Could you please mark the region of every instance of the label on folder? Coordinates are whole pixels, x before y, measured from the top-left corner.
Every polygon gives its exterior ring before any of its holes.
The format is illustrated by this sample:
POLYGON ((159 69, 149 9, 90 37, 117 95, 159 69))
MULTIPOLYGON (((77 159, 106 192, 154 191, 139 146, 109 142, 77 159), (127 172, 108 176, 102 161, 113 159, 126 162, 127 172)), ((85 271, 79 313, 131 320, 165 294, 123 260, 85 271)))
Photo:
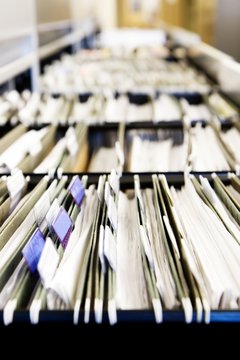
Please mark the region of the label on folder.
POLYGON ((85 190, 78 176, 76 176, 73 180, 69 187, 69 190, 74 200, 78 207, 80 207, 81 204, 85 194, 85 190))
POLYGON ((73 225, 71 219, 66 211, 63 207, 61 207, 59 212, 52 225, 52 227, 60 241, 64 249, 66 248, 73 228, 73 225))
POLYGON ((45 244, 45 240, 43 235, 40 229, 36 229, 32 236, 28 242, 25 246, 22 251, 23 256, 25 259, 31 272, 35 272, 45 244))
POLYGON ((78 144, 76 135, 75 131, 73 127, 70 127, 67 132, 66 134, 67 142, 67 148, 71 156, 75 156, 77 154, 78 150, 78 144))
POLYGON ((108 216, 110 220, 112 227, 113 225, 114 230, 117 230, 117 208, 114 199, 112 195, 109 196, 108 205, 108 216))
POLYGON ((52 225, 54 221, 54 220, 57 216, 60 210, 60 205, 59 207, 58 199, 55 199, 50 208, 47 214, 46 215, 46 219, 49 229, 51 233, 52 235, 53 233, 52 225))
POLYGON ((106 225, 105 233, 104 244, 104 253, 111 267, 115 272, 117 268, 117 248, 116 241, 112 232, 108 225, 107 227, 106 225))
POLYGON ((8 190, 11 200, 11 210, 15 208, 19 201, 21 197, 22 191, 24 189, 26 182, 25 178, 22 172, 23 171, 18 170, 17 171, 12 173, 12 175, 7 178, 7 186, 8 190))
POLYGON ((50 283, 56 271, 59 261, 60 256, 59 255, 51 239, 51 238, 48 237, 45 243, 45 245, 40 258, 37 268, 40 276, 45 287, 47 287, 50 283))
POLYGON ((50 202, 50 198, 48 190, 46 190, 46 191, 37 202, 33 208, 35 220, 39 227, 44 220, 47 213, 50 208, 51 204, 50 202))

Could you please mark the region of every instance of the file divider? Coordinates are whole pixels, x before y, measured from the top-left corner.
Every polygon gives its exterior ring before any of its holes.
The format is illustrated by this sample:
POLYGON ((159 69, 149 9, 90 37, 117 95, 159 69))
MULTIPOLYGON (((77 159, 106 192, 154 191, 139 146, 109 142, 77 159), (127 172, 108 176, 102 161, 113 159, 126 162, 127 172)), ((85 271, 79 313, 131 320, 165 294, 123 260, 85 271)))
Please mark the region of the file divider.
MULTIPOLYGON (((118 323, 149 323, 156 327, 153 311, 147 310, 118 310, 117 313, 118 323)), ((73 310, 45 310, 40 312, 39 323, 68 323, 72 324, 73 320, 73 310)), ((240 311, 228 310, 230 311, 211 311, 211 316, 210 323, 240 323, 240 311)), ((167 310, 163 310, 163 323, 185 323, 184 313, 181 311, 167 310)), ((15 310, 13 324, 19 323, 30 324, 29 310, 23 311, 25 310, 19 311, 20 310, 16 311, 15 310)), ((106 311, 104 311, 103 316, 102 324, 109 324, 108 316, 106 311)), ((82 320, 84 316, 84 312, 82 310, 79 315, 79 324, 83 324, 82 320)), ((95 324, 94 314, 95 313, 91 312, 90 317, 90 323, 95 324)), ((4 323, 3 322, 3 311, 0 311, 0 324, 4 323)), ((196 312, 194 311, 193 315, 193 319, 192 323, 196 323, 196 312)))
MULTIPOLYGON (((183 130, 183 121, 179 120, 167 121, 151 122, 142 120, 141 122, 125 123, 125 131, 132 130, 179 130, 183 130)), ((106 123, 101 123, 89 124, 88 127, 89 134, 92 134, 96 132, 102 133, 111 131, 117 131, 119 127, 119 123, 114 123, 108 122, 106 123)), ((67 131, 70 125, 57 124, 57 139, 61 138, 67 131)), ((232 128, 234 124, 231 119, 226 119, 221 121, 219 125, 220 125, 222 130, 227 130, 232 128)), ((10 131, 14 129, 16 125, 12 125, 9 123, 3 126, 0 125, 1 137, 5 135, 10 131)), ((191 127, 195 127, 198 123, 203 127, 209 126, 209 124, 206 120, 202 119, 203 120, 191 120, 191 127)), ((33 125, 27 126, 27 130, 40 130, 43 128, 48 126, 48 124, 35 124, 33 125)), ((78 125, 73 123, 72 126, 78 125)), ((238 123, 235 124, 238 126, 238 123)))
MULTIPOLYGON (((124 172, 120 179, 120 185, 121 189, 125 189, 129 187, 133 188, 134 182, 134 175, 139 175, 142 188, 146 188, 148 186, 152 187, 152 177, 153 173, 130 173, 124 172)), ((169 185, 180 186, 184 185, 184 172, 166 172, 168 173, 161 172, 157 172, 153 174, 164 175, 169 185)), ((87 175, 88 177, 88 184, 94 185, 98 185, 98 180, 100 175, 109 175, 109 173, 90 173, 64 173, 60 176, 67 176, 69 184, 74 176, 78 175, 80 178, 87 175)), ((48 176, 48 174, 37 174, 28 173, 23 174, 30 179, 29 185, 31 186, 31 184, 34 186, 39 183, 39 182, 44 176, 48 176)), ((201 176, 206 177, 211 183, 212 179, 212 172, 189 172, 193 175, 198 178, 201 176)), ((234 172, 214 172, 225 184, 229 182, 229 174, 234 172)), ((60 179, 56 172, 52 177, 49 177, 49 180, 60 179)), ((9 174, 5 174, 6 176, 9 174)))

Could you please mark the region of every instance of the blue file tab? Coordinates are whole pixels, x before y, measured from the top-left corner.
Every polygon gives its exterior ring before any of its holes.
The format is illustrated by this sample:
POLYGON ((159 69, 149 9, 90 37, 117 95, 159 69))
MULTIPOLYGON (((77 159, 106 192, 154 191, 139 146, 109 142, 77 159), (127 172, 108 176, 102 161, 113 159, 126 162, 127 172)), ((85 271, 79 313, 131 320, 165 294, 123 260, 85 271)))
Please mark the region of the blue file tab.
POLYGON ((69 190, 74 200, 79 208, 83 200, 85 194, 85 190, 78 176, 76 176, 72 182, 69 187, 69 190))
POLYGON ((61 207, 59 212, 52 225, 52 227, 57 236, 61 243, 64 249, 66 248, 72 231, 73 227, 72 221, 70 217, 66 211, 63 207, 61 207))
POLYGON ((45 240, 43 235, 39 228, 37 228, 30 239, 25 246, 22 251, 23 256, 25 259, 31 272, 35 272, 45 244, 45 240))

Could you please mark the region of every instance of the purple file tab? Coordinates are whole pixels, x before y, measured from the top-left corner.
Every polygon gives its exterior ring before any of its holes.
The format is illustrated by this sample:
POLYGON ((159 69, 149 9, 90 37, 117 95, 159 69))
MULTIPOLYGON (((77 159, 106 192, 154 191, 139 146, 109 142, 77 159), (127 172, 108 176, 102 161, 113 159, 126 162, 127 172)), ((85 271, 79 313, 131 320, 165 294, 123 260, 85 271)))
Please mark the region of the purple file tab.
POLYGON ((66 211, 63 207, 61 207, 59 212, 52 225, 52 227, 57 236, 61 243, 64 249, 66 248, 73 228, 73 225, 71 219, 66 211))
POLYGON ((81 204, 85 194, 85 190, 78 176, 77 176, 70 185, 69 190, 74 200, 78 207, 80 207, 81 204))
POLYGON ((43 235, 39 228, 37 228, 28 242, 25 246, 22 251, 23 256, 25 259, 31 272, 35 272, 43 250, 45 244, 45 240, 43 235))

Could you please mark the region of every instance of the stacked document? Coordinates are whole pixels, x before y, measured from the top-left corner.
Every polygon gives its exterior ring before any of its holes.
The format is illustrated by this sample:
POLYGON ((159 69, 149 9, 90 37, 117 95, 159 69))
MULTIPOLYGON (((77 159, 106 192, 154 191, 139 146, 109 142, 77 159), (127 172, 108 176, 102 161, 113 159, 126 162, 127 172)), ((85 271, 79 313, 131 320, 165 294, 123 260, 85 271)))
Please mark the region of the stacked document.
POLYGON ((213 171, 224 171, 235 170, 239 163, 239 157, 237 149, 237 143, 239 143, 240 137, 239 131, 235 128, 233 128, 225 132, 221 131, 216 127, 206 126, 208 127, 203 128, 197 125, 196 127, 190 129, 189 140, 189 145, 190 151, 189 158, 189 162, 193 171, 213 171))
POLYGON ((166 130, 158 131, 135 131, 127 135, 128 146, 129 148, 126 164, 127 170, 131 172, 183 172, 190 167, 191 170, 197 172, 228 171, 233 170, 238 172, 240 161, 239 154, 237 150, 240 139, 240 134, 238 129, 234 127, 226 131, 219 131, 218 127, 196 125, 187 131, 182 132, 178 130, 170 132, 166 130))
POLYGON ((116 97, 110 96, 106 99, 106 104, 103 116, 102 115, 103 119, 107 122, 116 122, 125 121, 127 117, 127 111, 129 104, 129 103, 128 99, 126 95, 120 95, 116 97))
POLYGON ((69 127, 64 136, 58 142, 57 135, 57 127, 53 126, 47 126, 37 130, 33 129, 29 129, 23 125, 18 125, 0 139, 0 173, 4 174, 9 173, 18 168, 25 173, 44 173, 55 172, 58 168, 65 172, 71 172, 84 171, 87 165, 88 159, 87 129, 86 125, 80 123, 75 127, 69 127))
POLYGON ((47 128, 43 128, 40 130, 28 130, 20 125, 21 129, 17 129, 17 128, 13 130, 3 138, 1 139, 1 143, 4 142, 3 149, 0 156, 0 173, 6 173, 10 172, 16 168, 20 169, 25 172, 32 172, 37 165, 41 162, 44 157, 53 146, 56 130, 54 126, 47 128), (16 138, 16 130, 20 133, 23 132, 20 136, 16 138), (13 138, 16 141, 12 142, 13 138))
POLYGON ((88 324, 92 313, 96 322, 101 323, 106 312, 111 325, 118 321, 117 310, 134 310, 151 311, 157 324, 163 321, 163 310, 182 310, 186 322, 191 323, 195 311, 197 321, 211 322, 211 310, 238 310, 240 302, 240 260, 240 179, 235 175, 230 175, 227 183, 223 183, 215 173, 210 181, 203 177, 197 178, 186 175, 184 183, 181 187, 170 186, 164 175, 152 175, 152 180, 145 189, 139 176, 135 175, 132 182, 125 186, 125 191, 121 190, 119 175, 114 171, 108 176, 100 176, 96 185, 90 184, 87 176, 51 180, 44 176, 39 183, 34 185, 19 172, 0 180, 0 207, 2 216, 0 226, 0 307, 3 312, 3 321, 7 325, 13 322, 15 310, 29 310, 31 323, 38 323, 41 310, 73 310, 73 322, 83 321, 88 324))
POLYGON ((137 122, 146 121, 150 122, 152 120, 153 116, 153 112, 152 103, 150 102, 148 102, 144 104, 134 104, 132 103, 128 104, 126 116, 126 122, 137 122))
POLYGON ((0 174, 8 174, 17 168, 25 173, 53 174, 57 171, 64 172, 95 172, 110 173, 112 169, 136 173, 145 172, 183 172, 188 169, 195 172, 230 171, 239 171, 240 159, 237 149, 240 139, 239 129, 233 124, 230 129, 220 130, 215 123, 204 127, 200 124, 175 130, 161 129, 163 130, 152 129, 136 130, 126 129, 124 122, 119 123, 118 129, 112 130, 101 128, 89 128, 83 123, 79 122, 75 125, 62 129, 52 125, 43 127, 29 128, 24 125, 18 125, 0 138, 0 174))
POLYGON ((181 107, 179 101, 174 97, 170 95, 166 94, 161 94, 153 103, 153 120, 154 122, 163 121, 181 120, 183 115, 181 107))
POLYGON ((46 156, 40 164, 34 169, 34 173, 48 173, 56 170, 57 169, 63 172, 81 172, 85 171, 88 161, 88 154, 87 131, 87 127, 83 123, 79 123, 76 127, 69 127, 64 136, 53 146, 51 150, 46 156))
POLYGON ((201 121, 210 122, 212 118, 212 114, 211 111, 207 105, 207 104, 204 103, 195 105, 190 103, 184 99, 181 99, 181 103, 184 113, 184 115, 188 117, 190 120, 195 121, 201 121))
POLYGON ((210 87, 206 77, 188 64, 182 60, 173 62, 162 59, 158 51, 152 51, 150 56, 144 56, 144 51, 136 51, 134 52, 124 51, 122 56, 108 50, 97 52, 93 49, 93 55, 90 51, 72 56, 63 56, 61 60, 55 62, 46 68, 41 78, 41 85, 44 91, 62 93, 96 91, 113 91, 126 92, 130 91, 149 92, 153 90, 166 90, 172 92, 196 92, 205 93, 209 91, 210 87))
POLYGON ((152 123, 177 121, 182 122, 183 118, 187 118, 191 123, 199 122, 212 123, 216 122, 221 123, 227 120, 239 125, 239 119, 235 108, 217 93, 212 94, 208 98, 197 94, 189 95, 185 93, 179 95, 168 92, 148 91, 142 92, 137 88, 130 91, 122 91, 109 90, 104 92, 100 91, 90 91, 77 94, 45 94, 25 92, 21 93, 14 92, 0 96, 0 125, 14 124, 21 123, 27 126, 60 125, 73 125, 80 122, 84 122, 88 124, 97 124, 127 122, 147 122, 152 123), (220 98, 223 103, 222 107, 217 107, 213 100, 220 98))
POLYGON ((112 169, 117 169, 118 165, 118 159, 115 147, 111 148, 111 147, 101 147, 95 151, 92 156, 88 167, 88 172, 101 172, 103 173, 108 172, 110 173, 112 169))
POLYGON ((237 150, 239 145, 240 137, 240 133, 235 127, 232 128, 226 132, 224 132, 220 133, 220 135, 226 148, 227 148, 230 154, 234 160, 233 160, 238 167, 240 164, 240 155, 238 151, 237 150))
POLYGON ((186 166, 187 162, 187 143, 175 144, 173 138, 169 138, 155 141, 144 139, 138 136, 134 136, 132 142, 129 158, 128 157, 129 165, 128 170, 131 172, 183 172, 186 166))
POLYGON ((8 123, 8 121, 12 120, 16 120, 16 115, 25 105, 24 96, 29 92, 24 92, 21 96, 16 90, 5 93, 3 96, 0 97, 0 125, 2 126, 8 123))
POLYGON ((219 94, 217 93, 212 93, 208 98, 208 102, 212 110, 219 118, 224 119, 228 119, 237 117, 238 119, 238 112, 236 108, 228 101, 219 94))

